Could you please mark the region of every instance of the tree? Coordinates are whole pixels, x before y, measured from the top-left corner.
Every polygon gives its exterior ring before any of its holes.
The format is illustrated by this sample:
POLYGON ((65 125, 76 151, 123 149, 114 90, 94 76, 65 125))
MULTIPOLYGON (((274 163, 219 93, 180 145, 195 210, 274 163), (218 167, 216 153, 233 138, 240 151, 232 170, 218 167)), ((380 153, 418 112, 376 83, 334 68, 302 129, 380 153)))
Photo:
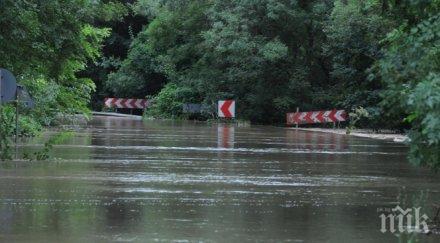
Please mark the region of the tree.
MULTIPOLYGON (((95 85, 91 79, 79 76, 78 72, 85 69, 88 61, 99 58, 102 40, 109 34, 109 30, 104 28, 97 28, 91 25, 96 16, 103 13, 100 9, 106 5, 98 1, 78 0, 67 1, 63 0, 44 1, 40 0, 2 0, 0 6, 0 47, 0 66, 10 70, 17 76, 18 82, 25 85, 36 101, 36 108, 32 110, 23 110, 19 121, 21 129, 19 135, 33 135, 40 130, 42 125, 51 125, 56 118, 62 115, 80 112, 85 114, 89 112, 88 104, 95 85)), ((10 159, 9 148, 9 138, 14 132, 13 122, 15 113, 10 104, 0 108, 0 159, 10 159)))
MULTIPOLYGON (((364 107, 370 114, 374 114, 370 122, 370 125, 381 121, 380 117, 383 116, 383 112, 379 104, 381 100, 380 93, 383 87, 381 81, 377 78, 368 78, 369 72, 374 63, 382 57, 382 54, 380 42, 393 27, 395 25, 393 21, 381 15, 382 4, 376 1, 341 1, 336 1, 328 24, 323 28, 328 39, 323 46, 326 54, 330 57, 332 66, 330 73, 331 84, 329 89, 333 96, 332 100, 335 107, 342 107, 348 110, 351 110, 357 107, 364 107)), ((387 123, 382 121, 381 126, 387 123)))
POLYGON ((127 58, 127 54, 131 44, 136 36, 143 28, 149 22, 148 17, 137 13, 133 6, 138 1, 130 0, 116 0, 107 3, 101 8, 93 22, 93 26, 100 28, 107 28, 111 29, 111 34, 104 40, 102 50, 102 56, 95 60, 88 60, 87 68, 79 73, 80 76, 92 78, 96 86, 96 91, 92 97, 91 104, 93 109, 98 110, 102 108, 104 98, 119 95, 111 92, 112 89, 106 89, 106 81, 109 73, 114 72, 121 66, 123 60, 127 58))
POLYGON ((88 78, 82 78, 77 75, 78 71, 85 70, 88 60, 95 60, 100 54, 102 40, 110 33, 108 29, 92 27, 93 20, 99 12, 102 3, 98 1, 76 0, 71 1, 57 0, 52 1, 30 0, 4 0, 0 6, 0 11, 4 14, 0 15, 0 47, 0 66, 11 70, 18 78, 20 83, 25 84, 37 101, 37 109, 27 115, 43 123, 48 124, 59 113, 87 112, 90 96, 95 86, 92 80, 88 78))
POLYGON ((319 85, 327 79, 327 63, 320 47, 325 37, 321 25, 331 8, 331 1, 301 1, 295 2, 275 0, 262 0, 260 1, 190 1, 180 2, 178 9, 173 1, 140 1, 136 8, 146 8, 145 13, 152 13, 153 19, 146 29, 135 38, 129 52, 128 57, 116 73, 110 75, 106 86, 114 92, 126 96, 143 96, 157 93, 165 83, 174 83, 180 87, 186 87, 194 90, 193 97, 184 98, 212 106, 220 99, 235 98, 239 103, 240 116, 259 122, 281 121, 284 113, 298 105, 304 108, 312 107, 312 103, 323 105, 327 100, 312 100, 313 89, 321 90, 319 85))
POLYGON ((146 29, 140 32, 132 42, 128 55, 117 72, 109 74, 106 84, 106 88, 111 92, 123 96, 137 97, 141 98, 147 95, 157 94, 166 82, 177 80, 182 70, 186 70, 203 51, 197 46, 201 41, 200 32, 205 26, 205 18, 204 11, 207 5, 200 1, 195 1, 185 4, 182 2, 179 7, 171 11, 174 5, 159 6, 155 5, 152 7, 144 1, 135 6, 137 11, 147 13, 154 12, 153 19, 146 29))
POLYGON ((410 158, 413 163, 419 165, 424 165, 435 168, 440 168, 440 58, 440 14, 434 14, 433 16, 422 21, 414 27, 408 27, 407 23, 389 34, 386 40, 388 43, 384 58, 379 61, 379 72, 386 85, 386 89, 384 92, 384 104, 389 108, 389 112, 394 112, 400 114, 408 114, 406 120, 412 124, 412 128, 410 133, 411 143, 410 158))

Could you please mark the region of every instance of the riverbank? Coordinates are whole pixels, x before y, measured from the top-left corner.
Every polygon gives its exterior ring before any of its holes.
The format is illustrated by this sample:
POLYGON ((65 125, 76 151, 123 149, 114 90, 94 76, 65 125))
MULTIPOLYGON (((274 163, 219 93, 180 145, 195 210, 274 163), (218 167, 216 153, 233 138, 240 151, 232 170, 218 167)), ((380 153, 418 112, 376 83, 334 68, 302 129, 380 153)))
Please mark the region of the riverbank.
POLYGON ((387 140, 402 143, 409 141, 409 137, 404 134, 388 133, 377 133, 370 131, 372 130, 357 129, 353 131, 349 134, 346 134, 346 129, 339 129, 317 128, 288 128, 291 129, 305 131, 321 132, 326 133, 330 133, 342 135, 361 137, 376 139, 383 140, 387 140))

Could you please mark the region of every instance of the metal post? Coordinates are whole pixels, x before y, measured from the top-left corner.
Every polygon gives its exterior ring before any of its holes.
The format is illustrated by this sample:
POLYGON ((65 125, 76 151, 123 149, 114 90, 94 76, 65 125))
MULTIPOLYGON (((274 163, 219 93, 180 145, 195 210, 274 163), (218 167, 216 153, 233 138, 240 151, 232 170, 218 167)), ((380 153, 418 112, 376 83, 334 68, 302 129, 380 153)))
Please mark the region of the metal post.
POLYGON ((2 116, 2 82, 3 78, 2 76, 2 72, 0 69, 0 126, 2 126, 1 122, 2 122, 3 117, 2 116))
POLYGON ((0 109, 2 105, 2 83, 3 77, 2 76, 2 72, 0 69, 0 109))
MULTIPOLYGON (((296 113, 299 113, 299 107, 296 108, 296 113)), ((299 126, 298 122, 297 124, 296 122, 296 128, 300 127, 299 126)))
POLYGON ((18 144, 19 128, 19 108, 20 98, 19 87, 17 87, 16 92, 16 112, 15 123, 16 129, 15 140, 15 156, 17 160, 18 158, 18 144))
POLYGON ((1 125, 3 117, 2 116, 2 82, 3 78, 2 76, 2 72, 0 69, 0 126, 2 126, 2 123, 1 125))

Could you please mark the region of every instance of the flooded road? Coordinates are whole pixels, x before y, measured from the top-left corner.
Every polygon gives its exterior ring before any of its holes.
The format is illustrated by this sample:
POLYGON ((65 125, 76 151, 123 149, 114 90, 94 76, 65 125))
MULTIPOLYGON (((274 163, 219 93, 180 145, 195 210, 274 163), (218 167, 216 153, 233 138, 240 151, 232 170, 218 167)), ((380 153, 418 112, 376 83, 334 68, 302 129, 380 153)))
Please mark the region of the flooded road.
MULTIPOLYGON (((381 223, 380 214, 398 205, 407 208, 422 206, 422 211, 433 217, 433 204, 440 202, 440 177, 426 170, 414 168, 406 160, 407 147, 397 143, 330 134, 264 126, 240 127, 236 126, 187 122, 157 121, 138 121, 121 118, 96 118, 77 132, 74 137, 54 148, 53 159, 41 162, 1 163, 0 178, 0 242, 149 242, 153 241, 244 242, 248 241, 275 242, 409 242, 411 236, 380 233, 381 223)), ((437 235, 417 235, 421 242, 440 242, 437 235)), ((22 147, 21 152, 34 152, 40 144, 22 147)))

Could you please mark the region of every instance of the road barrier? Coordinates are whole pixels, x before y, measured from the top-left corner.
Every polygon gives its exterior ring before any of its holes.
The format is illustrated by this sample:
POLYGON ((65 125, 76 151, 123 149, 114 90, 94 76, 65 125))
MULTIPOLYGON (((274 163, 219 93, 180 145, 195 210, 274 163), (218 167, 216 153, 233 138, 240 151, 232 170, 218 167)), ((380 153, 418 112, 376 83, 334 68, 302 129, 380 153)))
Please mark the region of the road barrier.
POLYGON ((288 113, 286 119, 287 117, 287 124, 289 125, 300 124, 304 124, 327 123, 333 123, 346 121, 347 117, 347 113, 343 110, 338 110, 334 109, 336 110, 324 111, 318 111, 302 112, 288 113))
POLYGON ((138 109, 146 109, 150 104, 149 100, 143 99, 133 99, 115 98, 105 98, 105 107, 110 108, 119 108, 138 109))

